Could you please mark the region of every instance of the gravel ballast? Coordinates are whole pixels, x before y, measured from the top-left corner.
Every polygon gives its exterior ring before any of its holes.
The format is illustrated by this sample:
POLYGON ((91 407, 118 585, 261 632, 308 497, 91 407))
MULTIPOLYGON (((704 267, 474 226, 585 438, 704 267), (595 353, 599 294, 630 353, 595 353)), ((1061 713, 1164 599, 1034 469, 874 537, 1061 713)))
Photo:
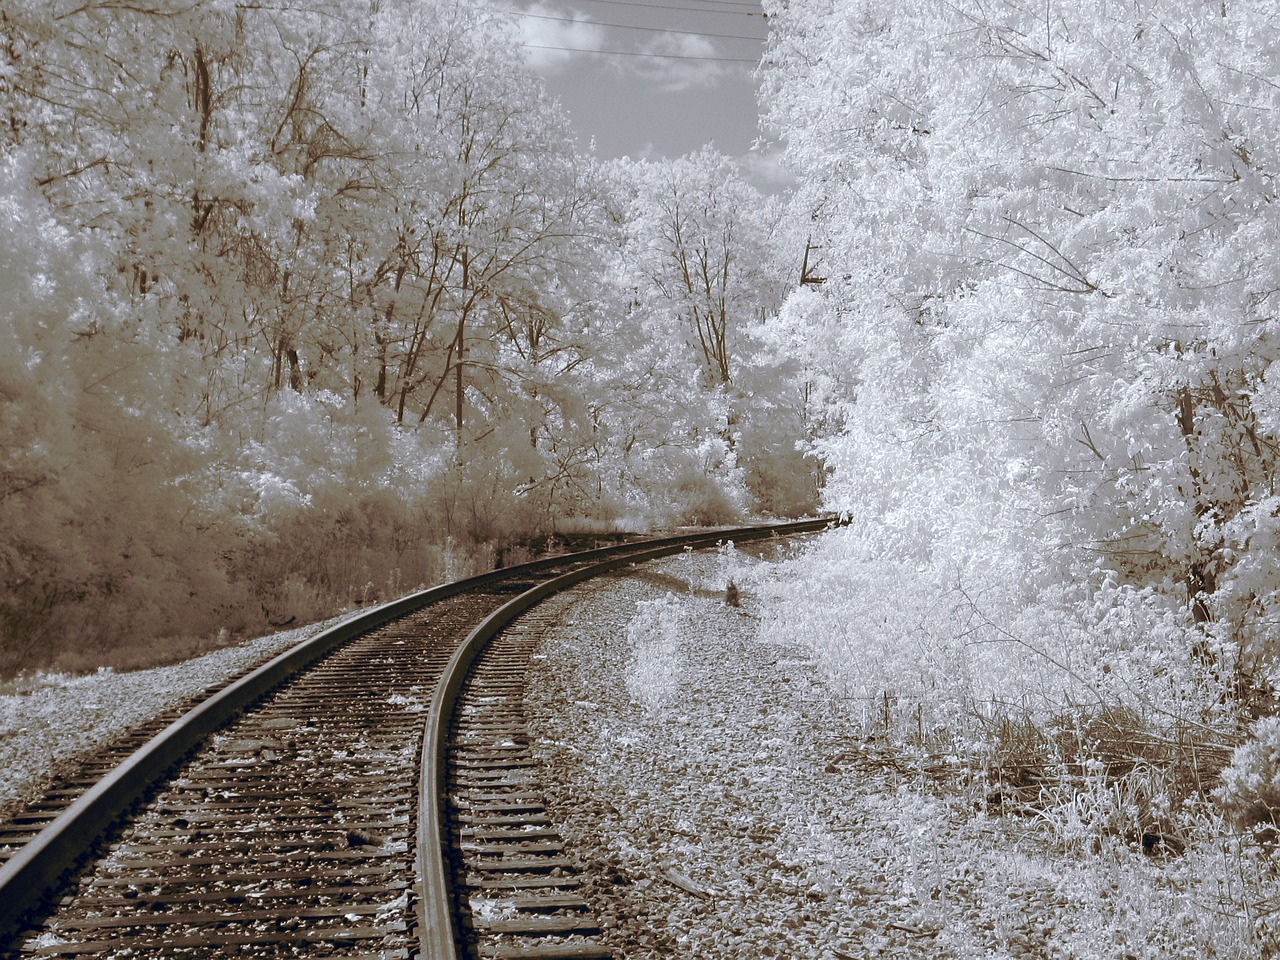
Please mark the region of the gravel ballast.
POLYGON ((211 687, 240 675, 353 614, 344 615, 227 647, 177 664, 125 673, 106 670, 81 676, 53 673, 35 674, 14 685, 20 691, 0 698, 0 822, 37 798, 48 782, 70 765, 93 756, 95 750, 114 741, 134 727, 211 687))

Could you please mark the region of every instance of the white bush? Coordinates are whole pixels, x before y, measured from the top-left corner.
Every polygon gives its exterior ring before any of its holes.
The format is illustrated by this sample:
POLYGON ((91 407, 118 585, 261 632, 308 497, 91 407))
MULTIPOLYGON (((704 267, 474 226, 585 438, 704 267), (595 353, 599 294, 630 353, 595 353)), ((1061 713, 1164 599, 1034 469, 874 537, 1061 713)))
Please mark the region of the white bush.
POLYGON ((1236 749, 1231 762, 1222 772, 1220 785, 1215 795, 1225 811, 1233 817, 1239 826, 1247 828, 1257 825, 1275 825, 1280 817, 1280 717, 1267 717, 1254 724, 1251 739, 1236 749))
POLYGON ((660 599, 639 602, 634 617, 627 627, 627 637, 632 652, 626 673, 626 685, 633 698, 652 714, 657 712, 674 697, 678 689, 682 657, 679 636, 681 610, 675 598, 669 595, 660 599))

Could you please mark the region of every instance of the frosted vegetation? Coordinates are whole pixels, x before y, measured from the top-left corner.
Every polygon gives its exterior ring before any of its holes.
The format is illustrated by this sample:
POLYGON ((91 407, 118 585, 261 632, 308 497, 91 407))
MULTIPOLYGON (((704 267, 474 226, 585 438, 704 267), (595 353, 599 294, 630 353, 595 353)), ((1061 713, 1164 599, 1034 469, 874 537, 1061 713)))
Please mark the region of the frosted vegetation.
MULTIPOLYGON (((1010 788, 1073 838, 1178 836, 1252 718, 1274 712, 1280 602, 1280 498, 1276 490, 1280 403, 1275 372, 1280 208, 1276 202, 1280 53, 1273 2, 1007 3, 841 0, 766 4, 772 32, 763 72, 763 99, 801 181, 792 203, 810 231, 810 283, 790 294, 770 329, 803 364, 823 426, 813 445, 830 471, 825 501, 853 522, 795 560, 790 584, 772 606, 766 636, 802 638, 868 724, 925 746, 980 752, 1010 788)), ((1266 721, 1223 780, 1219 796, 1241 827, 1274 819, 1279 729, 1266 721)))
POLYGON ((524 68, 509 19, 481 4, 433 0, 290 0, 261 6, 224 0, 8 0, 0 17, 0 602, 0 672, 49 662, 72 667, 143 662, 226 628, 236 637, 517 559, 539 533, 730 521, 750 509, 794 514, 815 506, 818 473, 796 448, 807 414, 797 363, 755 336, 785 296, 796 243, 781 202, 762 197, 714 150, 663 163, 602 163, 576 148, 561 112, 524 68))
POLYGON ((657 714, 678 695, 682 672, 682 654, 680 646, 682 610, 679 603, 672 595, 662 598, 638 602, 635 614, 627 626, 626 632, 630 653, 625 676, 627 688, 632 697, 651 714, 657 714))

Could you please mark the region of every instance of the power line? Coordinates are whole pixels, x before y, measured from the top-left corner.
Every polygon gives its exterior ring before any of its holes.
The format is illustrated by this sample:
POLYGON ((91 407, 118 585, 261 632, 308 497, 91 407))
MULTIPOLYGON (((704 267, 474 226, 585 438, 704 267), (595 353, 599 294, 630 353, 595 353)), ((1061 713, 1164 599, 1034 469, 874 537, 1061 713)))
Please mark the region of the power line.
POLYGON ((598 21, 556 16, 527 13, 516 11, 517 15, 523 17, 613 28, 714 38, 762 42, 763 38, 754 36, 732 35, 629 25, 598 21))
POLYGON ((613 56, 620 56, 684 60, 711 61, 715 62, 757 64, 759 59, 749 58, 730 58, 703 56, 663 54, 639 52, 615 51, 575 48, 538 44, 524 43, 520 45, 528 48, 613 56))
POLYGON ((725 10, 701 9, 684 6, 638 2, 638 0, 582 0, 582 2, 598 3, 652 9, 678 10, 687 13, 693 13, 705 15, 764 17, 763 11, 757 12, 742 10, 725 10))

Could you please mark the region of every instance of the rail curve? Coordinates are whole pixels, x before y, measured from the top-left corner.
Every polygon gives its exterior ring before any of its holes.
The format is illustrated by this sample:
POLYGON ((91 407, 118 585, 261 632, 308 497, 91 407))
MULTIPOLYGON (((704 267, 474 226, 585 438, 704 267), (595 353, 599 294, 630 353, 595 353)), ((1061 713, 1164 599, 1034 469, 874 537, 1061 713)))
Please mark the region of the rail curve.
MULTIPOLYGON (((825 519, 716 530, 553 557, 446 584, 375 608, 314 636, 216 692, 163 729, 86 790, 0 867, 0 947, 29 956, 143 955, 204 956, 240 953, 268 943, 255 956, 297 956, 310 944, 327 956, 448 959, 475 954, 474 933, 460 922, 448 815, 450 730, 471 670, 494 636, 546 598, 594 576, 684 550, 822 530, 835 520, 825 519), (152 808, 91 880, 80 880, 89 904, 38 929, 34 921, 53 912, 53 895, 91 859, 90 851, 149 795, 152 808), (321 907, 294 907, 298 922, 283 922, 263 904, 288 901, 289 853, 272 853, 277 841, 282 849, 315 851, 334 870, 302 880, 321 907), (344 793, 307 780, 323 772, 317 754, 326 751, 346 763, 344 793), (133 941, 113 939, 110 932, 133 926, 160 927, 165 935, 133 941), (158 798, 157 787, 210 738, 217 749, 205 749, 158 798), (355 860, 374 882, 355 884, 341 878, 355 860), (244 894, 232 879, 236 862, 255 884, 244 894), (420 755, 406 759, 404 745, 420 738, 420 755), (178 866, 195 873, 184 880, 165 879, 178 866), (151 910, 145 921, 128 918, 141 905, 151 910), (172 840, 180 853, 171 856, 157 840, 172 840), (406 791, 407 763, 416 782, 406 791), (280 874, 274 887, 263 876, 280 874)), ((608 956, 590 941, 577 938, 568 944, 503 949, 489 956, 566 957, 608 956)), ((508 772, 526 767, 518 752, 502 740, 508 772)), ((545 838, 519 847, 555 849, 545 838)))

